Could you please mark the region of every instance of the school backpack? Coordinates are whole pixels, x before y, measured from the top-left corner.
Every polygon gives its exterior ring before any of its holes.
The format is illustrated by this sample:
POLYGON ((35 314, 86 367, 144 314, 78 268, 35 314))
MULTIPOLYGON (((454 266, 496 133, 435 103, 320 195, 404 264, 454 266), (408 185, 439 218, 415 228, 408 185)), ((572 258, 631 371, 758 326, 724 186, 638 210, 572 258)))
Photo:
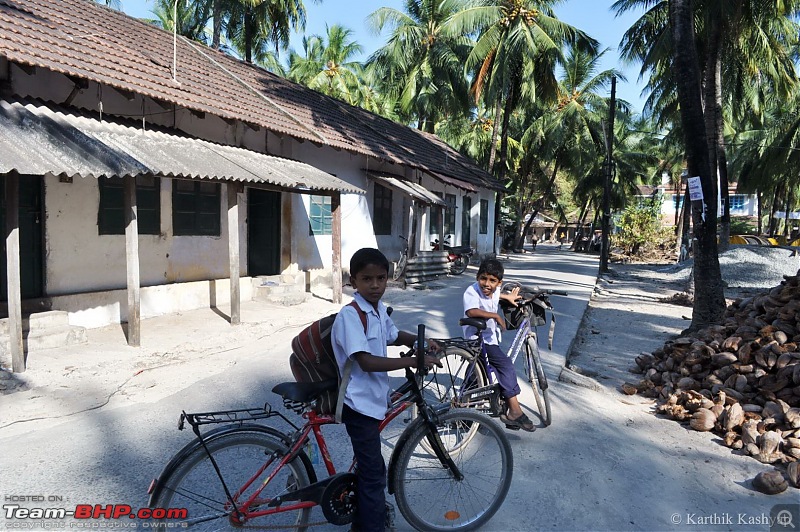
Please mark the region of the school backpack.
MULTIPOLYGON (((325 393, 318 398, 314 409, 320 414, 336 414, 338 420, 342 406, 337 405, 337 400, 341 394, 340 404, 344 397, 342 382, 346 383, 349 378, 349 371, 352 361, 348 360, 345 369, 345 375, 340 376, 337 363, 332 347, 331 330, 337 314, 333 314, 313 322, 300 332, 291 342, 292 353, 289 358, 290 367, 296 382, 320 382, 336 378, 341 385, 336 389, 325 393)), ((350 305, 355 308, 364 327, 365 334, 367 330, 367 316, 354 300, 350 305)))

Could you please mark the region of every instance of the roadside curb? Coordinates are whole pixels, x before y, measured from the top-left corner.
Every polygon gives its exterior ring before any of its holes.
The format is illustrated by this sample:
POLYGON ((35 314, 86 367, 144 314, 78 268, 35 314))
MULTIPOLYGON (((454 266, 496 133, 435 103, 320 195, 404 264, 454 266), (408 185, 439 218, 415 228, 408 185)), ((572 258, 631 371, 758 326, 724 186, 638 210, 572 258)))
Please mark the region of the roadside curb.
POLYGON ((590 310, 592 301, 596 298, 601 280, 602 276, 598 275, 595 281, 595 285, 585 309, 575 335, 574 335, 566 352, 565 363, 560 372, 557 381, 578 386, 596 391, 604 391, 605 387, 595 379, 582 373, 578 367, 574 366, 571 362, 576 346, 578 340, 587 329, 590 310))

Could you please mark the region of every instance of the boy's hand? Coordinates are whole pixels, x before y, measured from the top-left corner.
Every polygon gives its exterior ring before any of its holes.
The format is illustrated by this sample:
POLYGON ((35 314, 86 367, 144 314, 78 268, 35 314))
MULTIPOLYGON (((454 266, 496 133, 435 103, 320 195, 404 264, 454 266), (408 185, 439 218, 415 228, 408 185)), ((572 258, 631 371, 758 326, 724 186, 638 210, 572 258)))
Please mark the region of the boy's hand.
POLYGON ((437 353, 437 352, 441 351, 441 347, 436 341, 432 339, 428 339, 427 341, 428 347, 428 351, 431 352, 437 353))
POLYGON ((507 330, 505 319, 504 317, 498 314, 495 314, 495 321, 497 322, 503 332, 507 330))
POLYGON ((426 354, 424 358, 424 363, 425 366, 429 371, 433 366, 442 367, 442 363, 438 357, 431 356, 426 354))
POLYGON ((512 305, 517 306, 517 301, 522 297, 519 295, 520 291, 520 286, 515 286, 510 292, 506 293, 501 293, 500 298, 505 300, 511 303, 512 305))

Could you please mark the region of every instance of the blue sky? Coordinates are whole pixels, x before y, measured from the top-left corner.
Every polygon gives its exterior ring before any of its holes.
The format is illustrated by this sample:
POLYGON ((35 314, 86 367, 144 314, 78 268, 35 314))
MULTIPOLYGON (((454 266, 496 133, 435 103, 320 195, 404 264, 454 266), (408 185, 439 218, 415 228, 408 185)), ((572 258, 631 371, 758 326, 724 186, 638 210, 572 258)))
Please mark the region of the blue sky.
MULTIPOLYGON (((583 30, 596 39, 605 47, 610 48, 603 59, 602 68, 607 69, 615 68, 620 71, 628 78, 627 82, 617 81, 617 97, 628 101, 640 112, 644 101, 640 98, 641 84, 637 83, 638 73, 638 66, 626 67, 619 61, 616 49, 623 34, 641 14, 640 12, 627 13, 618 19, 609 9, 614 0, 567 0, 560 3, 555 10, 560 19, 583 30)), ((365 21, 368 15, 378 8, 383 6, 402 9, 403 0, 324 0, 316 4, 311 0, 304 0, 307 11, 306 34, 316 34, 325 35, 325 25, 339 24, 353 30, 353 39, 364 47, 364 59, 385 43, 388 35, 374 35, 369 31, 365 21)), ((122 0, 123 11, 133 16, 143 18, 152 18, 153 0, 122 0)), ((292 41, 292 46, 300 48, 300 37, 296 36, 292 41)))

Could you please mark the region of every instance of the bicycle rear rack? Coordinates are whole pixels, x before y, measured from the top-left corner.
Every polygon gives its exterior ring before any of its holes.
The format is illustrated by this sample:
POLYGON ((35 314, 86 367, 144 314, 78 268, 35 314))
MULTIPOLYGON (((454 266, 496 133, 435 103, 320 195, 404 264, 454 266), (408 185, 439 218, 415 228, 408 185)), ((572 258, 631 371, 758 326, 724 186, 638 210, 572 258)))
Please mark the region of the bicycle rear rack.
POLYGON ((280 417, 290 425, 294 427, 294 424, 280 412, 274 410, 269 403, 265 403, 263 407, 256 407, 241 409, 196 413, 186 413, 185 411, 181 413, 178 426, 178 430, 184 430, 186 421, 195 429, 204 425, 226 423, 243 423, 249 421, 254 421, 276 417, 280 417))

